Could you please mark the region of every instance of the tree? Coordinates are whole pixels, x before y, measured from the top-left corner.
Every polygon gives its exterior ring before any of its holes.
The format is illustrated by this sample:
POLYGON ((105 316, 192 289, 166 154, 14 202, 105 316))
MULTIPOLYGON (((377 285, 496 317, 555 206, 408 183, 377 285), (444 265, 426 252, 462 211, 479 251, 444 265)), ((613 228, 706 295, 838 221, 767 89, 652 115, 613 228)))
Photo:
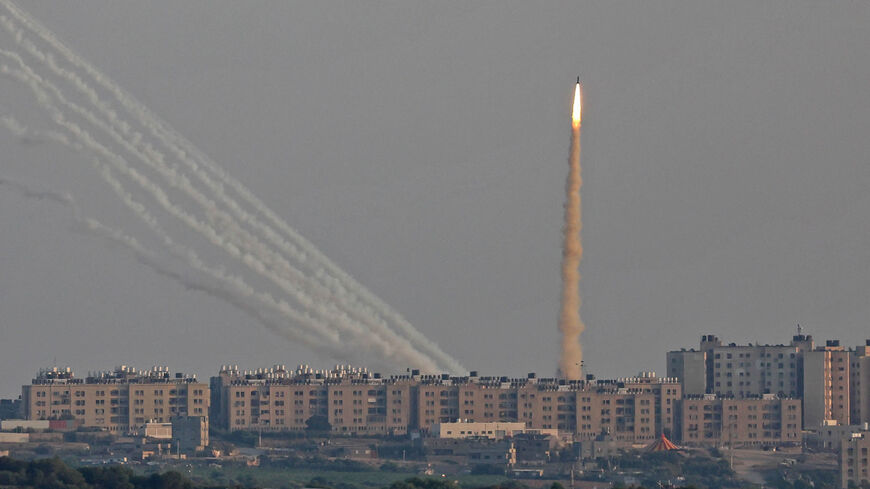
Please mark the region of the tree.
POLYGON ((331 426, 329 422, 327 417, 322 415, 314 415, 306 420, 306 431, 320 431, 327 432, 331 431, 331 426))

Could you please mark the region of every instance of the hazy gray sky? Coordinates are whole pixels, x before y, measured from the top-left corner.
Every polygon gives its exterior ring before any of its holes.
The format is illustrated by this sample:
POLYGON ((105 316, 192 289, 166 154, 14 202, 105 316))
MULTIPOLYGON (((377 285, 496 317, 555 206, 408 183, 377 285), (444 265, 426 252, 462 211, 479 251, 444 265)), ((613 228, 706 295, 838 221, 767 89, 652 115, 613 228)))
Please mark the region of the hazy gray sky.
MULTIPOLYGON (((553 373, 556 366, 561 217, 570 133, 570 98, 577 73, 584 81, 582 317, 587 326, 583 339, 588 370, 602 377, 634 375, 639 370, 663 371, 666 350, 694 346, 701 334, 716 333, 729 342, 787 342, 798 322, 818 338, 839 338, 850 346, 870 336, 870 156, 870 4, 863 2, 758 1, 472 2, 153 2, 83 1, 21 3, 69 45, 221 164, 323 251, 464 364, 485 374, 553 373)), ((324 367, 334 363, 275 335, 233 307, 161 277, 136 262, 129 253, 74 230, 64 209, 0 191, 0 396, 15 396, 40 366, 70 365, 79 373, 125 364, 146 367, 156 363, 208 377, 228 362, 246 368, 305 362, 324 367)), ((122 223, 128 218, 83 155, 52 144, 26 142, 0 130, 0 177, 33 183, 83 199, 88 211, 122 223)), ((0 76, 0 112, 37 125, 41 111, 19 84, 0 76)), ((15 44, 4 31, 0 48, 15 44)))

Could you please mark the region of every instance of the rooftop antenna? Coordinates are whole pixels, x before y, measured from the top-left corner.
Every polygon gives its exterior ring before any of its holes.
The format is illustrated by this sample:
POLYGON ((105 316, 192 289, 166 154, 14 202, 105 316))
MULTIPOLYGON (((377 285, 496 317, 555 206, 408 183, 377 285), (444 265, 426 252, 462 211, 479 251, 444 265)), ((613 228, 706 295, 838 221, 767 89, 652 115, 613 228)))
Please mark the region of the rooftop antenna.
POLYGON ((798 322, 797 327, 797 334, 800 335, 801 335, 802 331, 802 328, 798 322))

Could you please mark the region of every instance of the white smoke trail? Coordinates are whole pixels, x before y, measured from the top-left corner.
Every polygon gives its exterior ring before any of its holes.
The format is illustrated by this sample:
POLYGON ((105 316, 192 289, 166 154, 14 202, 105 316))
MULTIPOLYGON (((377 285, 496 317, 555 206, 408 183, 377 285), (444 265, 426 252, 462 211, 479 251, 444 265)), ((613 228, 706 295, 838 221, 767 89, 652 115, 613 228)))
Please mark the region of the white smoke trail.
MULTIPOLYGON (((268 327, 283 335, 307 345, 326 351, 336 358, 361 358, 356 350, 347 351, 347 344, 339 342, 338 336, 329 338, 332 344, 327 344, 307 334, 296 331, 286 332, 286 322, 280 320, 289 318, 302 323, 310 323, 311 319, 293 310, 285 303, 276 301, 267 294, 257 294, 239 278, 228 276, 221 271, 207 268, 193 251, 174 243, 159 227, 154 219, 144 210, 144 206, 133 201, 131 196, 111 174, 109 169, 95 161, 103 177, 130 208, 154 231, 162 237, 175 256, 184 258, 195 271, 203 272, 211 282, 204 282, 179 273, 174 268, 157 259, 154 254, 145 250, 134 239, 125 237, 117 231, 111 231, 92 219, 84 220, 78 217, 81 213, 76 209, 77 222, 86 224, 89 231, 99 231, 104 236, 121 243, 135 251, 139 260, 162 275, 173 278, 190 288, 201 290, 239 307, 246 312, 254 316, 268 327), (261 309, 265 306, 278 311, 279 320, 268 317, 261 309), (336 350, 336 344, 341 345, 341 349, 336 350), (251 298, 256 299, 252 304, 251 298)), ((72 206, 71 197, 60 197, 53 193, 32 191, 28 186, 4 179, 0 183, 19 191, 26 197, 47 198, 72 206)), ((4 120, 15 121, 8 117, 4 120)), ((317 323, 313 323, 316 332, 317 323)))
MULTIPOLYGON (((55 86, 37 76, 31 71, 9 70, 7 66, 3 71, 13 75, 30 86, 43 106, 54 114, 53 119, 89 148, 113 163, 116 170, 129 177, 150 193, 164 209, 234 257, 240 260, 257 273, 271 280, 306 309, 314 311, 340 329, 341 339, 345 344, 351 340, 385 358, 426 367, 433 370, 437 369, 436 364, 412 348, 405 339, 397 338, 393 332, 385 328, 373 330, 378 335, 373 335, 331 304, 315 301, 301 289, 273 273, 274 263, 263 263, 269 260, 268 250, 249 245, 247 251, 254 250, 253 254, 245 252, 245 242, 234 241, 234 235, 223 234, 172 204, 165 192, 148 179, 130 167, 122 158, 94 140, 92 136, 77 125, 66 120, 58 108, 49 102, 53 98, 87 118, 93 119, 92 115, 64 99, 55 86), (51 90, 53 97, 46 94, 45 89, 51 90)), ((224 217, 224 222, 228 228, 237 229, 230 217, 224 217)), ((0 50, 0 54, 20 61, 20 57, 0 50)), ((200 197, 199 202, 207 203, 200 197)), ((163 230, 154 230, 164 234, 163 230)))
MULTIPOLYGON (((250 204, 294 241, 321 266, 325 266, 328 272, 314 267, 315 277, 340 294, 345 285, 369 304, 356 302, 357 308, 366 308, 365 314, 376 312, 383 315, 416 345, 437 358, 455 372, 463 370, 461 366, 418 332, 403 318, 341 270, 269 209, 238 182, 233 179, 189 143, 174 132, 111 81, 77 56, 55 38, 53 34, 9 2, 3 1, 10 13, 44 40, 75 66, 85 70, 98 84, 112 92, 125 108, 130 112, 182 161, 195 170, 200 165, 213 173, 221 182, 232 188, 250 204), (197 157, 195 162, 187 157, 188 153, 197 157)), ((100 101, 95 92, 73 73, 59 68, 52 57, 32 52, 36 48, 4 18, 8 30, 14 33, 16 41, 49 66, 55 73, 68 79, 81 91, 114 123, 127 135, 130 127, 126 122, 120 121, 107 103, 100 101)), ((269 241, 287 251, 294 250, 275 233, 251 216, 240 212, 240 207, 225 195, 222 185, 216 185, 205 172, 196 174, 235 214, 264 233, 269 241)), ((136 139, 141 141, 141 135, 134 133, 136 139)), ((303 263, 309 265, 313 262, 308 260, 303 263)), ((351 296, 348 302, 353 304, 351 296)))
MULTIPOLYGON (((391 336, 385 322, 376 313, 384 313, 415 346, 432 355, 443 365, 455 372, 462 370, 461 366, 410 326, 407 322, 334 265, 268 209, 243 187, 206 158, 200 157, 200 161, 223 181, 231 186, 271 220, 303 244, 303 248, 326 265, 339 279, 331 277, 320 268, 313 268, 315 278, 335 292, 332 298, 347 306, 351 317, 366 323, 379 334, 391 336), (350 283, 352 289, 373 303, 374 307, 359 302, 353 292, 348 293, 341 280, 350 283)), ((207 173, 198 170, 197 162, 191 160, 185 155, 199 153, 188 143, 170 131, 142 106, 94 69, 82 61, 58 41, 46 30, 24 15, 8 2, 4 2, 10 12, 60 52, 75 65, 84 68, 97 82, 114 93, 124 106, 129 110, 183 162, 189 166, 197 177, 238 217, 262 233, 272 243, 309 266, 312 260, 305 260, 306 255, 287 243, 272 229, 256 220, 223 192, 223 185, 215 183, 207 173), (186 150, 179 149, 175 141, 180 141, 186 150)), ((5 15, 3 25, 29 53, 45 64, 57 75, 68 80, 81 92, 123 133, 131 137, 132 143, 122 141, 117 133, 109 132, 115 140, 148 163, 141 153, 129 145, 141 145, 150 158, 159 163, 164 161, 163 155, 142 142, 140 133, 130 133, 130 125, 118 119, 116 113, 84 82, 74 73, 59 67, 52 56, 40 52, 5 15)), ((276 264, 268 261, 277 260, 277 270, 295 273, 285 261, 277 258, 243 231, 241 238, 247 249, 258 249, 261 262, 272 269, 276 264)), ((175 180, 177 174, 165 168, 157 168, 172 185, 181 187, 206 207, 213 204, 197 193, 191 194, 192 188, 185 177, 175 180)), ((208 213, 210 220, 230 225, 232 233, 238 233, 239 229, 226 215, 212 216, 214 208, 208 213)), ((85 112, 77 111, 93 123, 101 125, 85 112)))
POLYGON ((136 239, 117 230, 104 225, 94 218, 83 217, 82 212, 70 195, 35 188, 31 185, 0 177, 0 187, 6 187, 29 199, 46 200, 60 204, 72 210, 72 217, 79 229, 120 244, 134 252, 139 261, 161 275, 171 278, 187 288, 204 292, 219 299, 229 302, 253 317, 273 331, 288 338, 313 347, 321 348, 326 346, 321 339, 298 331, 289 331, 284 327, 287 311, 287 307, 267 294, 258 294, 240 278, 231 276, 219 270, 207 268, 193 252, 186 251, 182 248, 176 248, 176 254, 184 255, 195 272, 202 272, 198 275, 181 273, 175 268, 139 243, 136 239), (273 315, 266 314, 266 310, 273 310, 273 315))

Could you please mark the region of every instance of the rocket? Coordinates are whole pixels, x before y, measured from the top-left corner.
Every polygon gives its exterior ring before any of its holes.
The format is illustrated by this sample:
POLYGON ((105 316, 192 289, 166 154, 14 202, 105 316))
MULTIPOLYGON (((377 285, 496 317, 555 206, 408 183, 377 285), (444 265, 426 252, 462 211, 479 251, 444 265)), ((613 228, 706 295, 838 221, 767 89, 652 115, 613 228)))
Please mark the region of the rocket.
POLYGON ((573 105, 572 116, 572 124, 575 129, 579 128, 581 124, 582 86, 579 80, 579 75, 577 78, 577 82, 575 86, 573 105))

